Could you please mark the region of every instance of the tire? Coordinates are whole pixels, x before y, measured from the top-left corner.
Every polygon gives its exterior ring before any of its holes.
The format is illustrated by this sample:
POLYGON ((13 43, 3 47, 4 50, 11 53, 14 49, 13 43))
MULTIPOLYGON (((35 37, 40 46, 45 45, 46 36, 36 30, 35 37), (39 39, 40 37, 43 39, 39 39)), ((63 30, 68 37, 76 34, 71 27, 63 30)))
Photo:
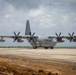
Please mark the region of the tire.
POLYGON ((55 47, 50 47, 50 49, 53 49, 55 47))
POLYGON ((46 49, 48 49, 48 47, 43 47, 46 49))
POLYGON ((37 46, 36 46, 34 47, 33 48, 33 49, 37 49, 37 46))

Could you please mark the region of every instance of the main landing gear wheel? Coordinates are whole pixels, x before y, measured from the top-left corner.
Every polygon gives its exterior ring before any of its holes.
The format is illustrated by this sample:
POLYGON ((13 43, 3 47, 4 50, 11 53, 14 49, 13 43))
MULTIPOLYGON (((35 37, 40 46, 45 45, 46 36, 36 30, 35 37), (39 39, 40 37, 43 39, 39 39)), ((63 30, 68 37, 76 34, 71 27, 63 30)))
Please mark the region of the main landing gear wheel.
POLYGON ((50 47, 50 49, 53 49, 55 47, 50 47))
POLYGON ((48 47, 43 47, 46 49, 48 49, 48 47))
POLYGON ((33 48, 33 49, 37 49, 37 46, 36 46, 34 47, 33 48))

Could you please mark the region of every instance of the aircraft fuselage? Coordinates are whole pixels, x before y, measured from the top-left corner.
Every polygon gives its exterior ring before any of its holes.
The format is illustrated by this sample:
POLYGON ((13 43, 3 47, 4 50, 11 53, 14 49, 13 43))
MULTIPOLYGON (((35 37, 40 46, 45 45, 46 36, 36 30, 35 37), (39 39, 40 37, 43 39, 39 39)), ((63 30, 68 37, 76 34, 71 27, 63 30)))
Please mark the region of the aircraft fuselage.
MULTIPOLYGON (((34 39, 35 41, 34 43, 31 39, 30 43, 33 47, 34 48, 40 47, 49 48, 53 48, 57 43, 56 39, 54 38, 44 37, 40 36, 42 37, 38 37, 38 39, 34 39)), ((29 43, 29 38, 28 41, 29 43)))
POLYGON ((48 47, 46 48, 50 47, 48 48, 54 47, 57 43, 57 41, 55 39, 46 37, 45 38, 43 37, 39 37, 37 41, 37 46, 48 47))

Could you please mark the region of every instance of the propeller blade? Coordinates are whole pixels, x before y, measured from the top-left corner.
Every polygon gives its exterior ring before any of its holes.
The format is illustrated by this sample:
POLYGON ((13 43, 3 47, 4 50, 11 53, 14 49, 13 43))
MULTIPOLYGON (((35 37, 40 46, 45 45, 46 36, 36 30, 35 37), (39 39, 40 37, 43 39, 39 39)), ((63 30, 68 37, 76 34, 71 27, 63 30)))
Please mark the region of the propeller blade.
POLYGON ((33 35, 34 37, 35 31, 32 35, 32 37, 30 33, 29 36, 30 34, 30 38, 29 42, 32 40, 34 43, 33 35))
POLYGON ((57 37, 60 37, 61 33, 60 31, 59 35, 56 33, 55 33, 57 37))
POLYGON ((18 41, 19 40, 19 36, 20 32, 19 31, 17 35, 14 31, 15 38, 14 36, 14 41, 12 42, 18 41))
POLYGON ((18 39, 15 38, 13 42, 14 42, 18 39))
POLYGON ((71 43, 73 39, 70 39, 70 41, 71 43))
POLYGON ((57 35, 59 34, 55 33, 57 37, 59 36, 57 35))
POLYGON ((34 43, 34 39, 32 37, 32 39, 34 43))
POLYGON ((72 34, 68 33, 70 37, 72 36, 70 35, 72 34))
POLYGON ((74 33, 74 31, 72 34, 73 37, 74 33))
POLYGON ((34 36, 35 32, 31 35, 34 36))
POLYGON ((60 31, 59 36, 60 38, 61 33, 60 31))
POLYGON ((18 32, 17 36, 19 36, 20 32, 18 32))
POLYGON ((31 36, 31 32, 29 32, 30 37, 31 36))
POLYGON ((73 35, 74 37, 74 31, 72 34, 68 33, 70 37, 70 41, 71 43, 74 39, 73 35))
POLYGON ((30 38, 29 42, 32 40, 34 43, 34 39, 32 38, 30 38))
POLYGON ((16 33, 14 32, 15 37, 16 35, 16 33))
POLYGON ((30 38, 29 42, 33 39, 31 38, 30 38))

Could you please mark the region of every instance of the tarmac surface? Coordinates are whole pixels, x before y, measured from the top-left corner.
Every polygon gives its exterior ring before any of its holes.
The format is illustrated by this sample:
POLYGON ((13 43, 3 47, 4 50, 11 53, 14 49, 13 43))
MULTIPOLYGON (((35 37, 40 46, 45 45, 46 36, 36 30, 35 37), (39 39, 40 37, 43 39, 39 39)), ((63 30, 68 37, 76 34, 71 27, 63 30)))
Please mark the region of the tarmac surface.
POLYGON ((35 59, 44 59, 55 60, 59 60, 62 61, 60 60, 72 62, 76 62, 76 49, 27 49, 21 48, 23 49, 19 48, 0 48, 0 54, 7 55, 14 55, 24 57, 35 59))
POLYGON ((24 74, 31 75, 76 75, 76 49, 36 49, 20 48, 0 48, 0 66, 1 66, 0 69, 0 74, 3 75, 26 75, 24 74), (6 72, 5 67, 6 69, 9 67, 10 68, 9 71, 7 71, 6 72), (27 71, 26 69, 27 67, 28 69, 27 71), (25 70, 24 72, 23 69, 25 69, 25 70), (4 68, 3 68, 4 65, 5 68, 4 68), (13 71, 15 70, 16 72, 13 71), (26 71, 28 72, 25 72, 26 71))

